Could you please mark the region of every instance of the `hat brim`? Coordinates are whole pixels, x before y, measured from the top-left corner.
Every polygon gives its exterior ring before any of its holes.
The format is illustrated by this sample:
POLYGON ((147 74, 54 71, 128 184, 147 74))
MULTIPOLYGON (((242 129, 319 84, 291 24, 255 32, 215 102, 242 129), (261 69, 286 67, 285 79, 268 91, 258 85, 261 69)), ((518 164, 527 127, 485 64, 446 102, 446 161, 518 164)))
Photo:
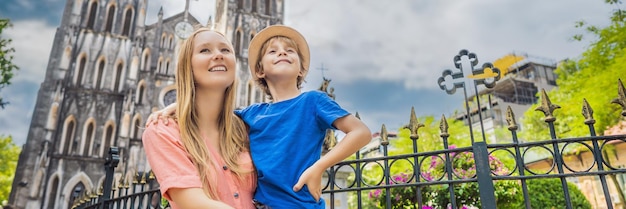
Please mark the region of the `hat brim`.
POLYGON ((282 25, 273 25, 267 27, 256 34, 250 42, 248 50, 248 64, 250 72, 252 77, 256 79, 256 71, 255 73, 256 64, 258 61, 260 51, 264 43, 271 38, 278 36, 283 36, 289 38, 295 42, 302 56, 301 61, 302 65, 305 69, 303 77, 304 75, 305 77, 308 72, 310 61, 310 54, 309 47, 303 35, 294 29, 290 27, 282 25))

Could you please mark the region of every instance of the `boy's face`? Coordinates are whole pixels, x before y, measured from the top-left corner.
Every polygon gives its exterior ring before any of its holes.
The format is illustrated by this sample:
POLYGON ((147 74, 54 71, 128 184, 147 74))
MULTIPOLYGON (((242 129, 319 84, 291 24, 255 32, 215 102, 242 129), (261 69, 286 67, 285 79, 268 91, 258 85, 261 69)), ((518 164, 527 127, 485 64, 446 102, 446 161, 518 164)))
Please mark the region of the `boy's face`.
POLYGON ((210 31, 206 31, 195 35, 193 49, 191 57, 191 66, 196 87, 207 87, 226 88, 234 83, 236 66, 235 63, 235 56, 232 47, 224 37, 217 33, 210 31))
POLYGON ((257 72, 257 77, 264 78, 270 82, 282 80, 291 80, 296 81, 298 76, 302 76, 300 58, 295 46, 279 39, 271 39, 268 44, 268 46, 263 55, 261 60, 262 72, 257 72))

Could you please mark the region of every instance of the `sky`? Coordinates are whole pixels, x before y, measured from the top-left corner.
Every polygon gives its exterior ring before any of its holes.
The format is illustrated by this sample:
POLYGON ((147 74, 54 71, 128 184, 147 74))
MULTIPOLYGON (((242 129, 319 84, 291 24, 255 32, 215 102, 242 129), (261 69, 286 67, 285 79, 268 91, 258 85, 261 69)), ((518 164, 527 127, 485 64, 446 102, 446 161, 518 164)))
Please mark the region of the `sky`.
MULTIPOLYGON (((391 1, 369 0, 340 0, 292 1, 286 0, 284 23, 299 30, 307 39, 311 52, 311 66, 303 91, 318 89, 324 77, 332 79, 330 86, 335 89, 336 101, 348 111, 359 114, 364 123, 374 132, 379 132, 383 123, 388 130, 394 131, 409 121, 411 106, 418 116, 434 115, 437 119, 462 107, 463 97, 461 92, 451 95, 440 89, 436 81, 446 69, 454 70, 453 58, 463 48, 478 55, 479 63, 491 62, 510 53, 525 54, 555 61, 579 58, 593 39, 573 41, 571 36, 585 32, 574 25, 578 20, 592 25, 605 26, 609 23, 608 17, 615 7, 606 4, 601 0, 528 0, 522 1, 500 0, 397 0, 391 1)), ((39 87, 43 81, 56 29, 59 25, 66 0, 2 0, 0 7, 0 18, 9 18, 14 27, 3 30, 0 38, 13 40, 10 46, 15 48, 13 63, 20 67, 10 86, 0 89, 0 96, 11 103, 4 109, 0 109, 0 135, 11 135, 17 145, 25 144, 39 87)), ((155 23, 158 10, 162 5, 166 19, 185 10, 183 0, 149 0, 146 24, 155 23)), ((203 24, 215 13, 215 0, 191 0, 190 13, 203 24)))

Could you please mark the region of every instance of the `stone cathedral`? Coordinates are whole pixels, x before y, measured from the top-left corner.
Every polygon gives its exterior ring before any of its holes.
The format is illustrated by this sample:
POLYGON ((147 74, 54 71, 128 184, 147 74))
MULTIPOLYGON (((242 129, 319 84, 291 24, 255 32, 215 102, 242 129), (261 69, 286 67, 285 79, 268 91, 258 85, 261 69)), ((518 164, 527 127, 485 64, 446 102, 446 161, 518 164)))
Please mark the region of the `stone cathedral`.
POLYGON ((232 41, 238 60, 238 93, 237 106, 243 107, 266 99, 262 92, 253 86, 246 61, 248 43, 257 31, 274 24, 282 24, 284 15, 284 0, 216 0, 215 12, 207 22, 200 22, 188 12, 189 4, 187 0, 185 10, 171 17, 163 17, 163 8, 158 13, 156 23, 145 25, 149 0, 67 0, 60 25, 57 29, 44 80, 40 87, 26 143, 20 156, 9 202, 18 208, 39 209, 65 209, 71 207, 71 202, 83 191, 94 191, 104 183, 104 164, 109 146, 120 147, 120 163, 117 167, 117 177, 130 176, 150 170, 147 164, 141 143, 142 129, 146 119, 151 112, 175 101, 174 75, 179 45, 196 26, 211 27, 223 33, 232 41))

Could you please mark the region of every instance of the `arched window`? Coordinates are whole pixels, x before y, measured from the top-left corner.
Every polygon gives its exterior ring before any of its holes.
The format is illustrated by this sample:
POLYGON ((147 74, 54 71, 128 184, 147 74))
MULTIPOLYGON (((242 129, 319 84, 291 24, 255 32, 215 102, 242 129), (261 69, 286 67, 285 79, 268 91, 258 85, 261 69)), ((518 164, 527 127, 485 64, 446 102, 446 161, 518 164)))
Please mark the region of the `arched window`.
POLYGON ((257 0, 252 0, 251 11, 252 12, 257 12, 257 0))
POLYGON ((162 73, 162 58, 159 58, 159 60, 157 64, 157 73, 162 73))
POLYGON ((123 64, 121 63, 119 64, 118 64, 115 72, 115 76, 113 82, 113 92, 116 93, 118 92, 121 80, 122 73, 123 69, 123 64))
POLYGON ((169 60, 165 62, 165 68, 164 66, 165 70, 165 75, 168 75, 169 73, 169 68, 170 64, 169 60))
POLYGON ((75 120, 74 122, 73 118, 70 118, 68 122, 66 122, 64 133, 65 133, 63 143, 64 141, 63 152, 61 153, 65 154, 69 154, 70 148, 72 144, 74 138, 75 128, 75 120))
POLYGON ((166 44, 165 43, 166 39, 166 35, 167 34, 163 33, 161 39, 160 48, 165 48, 166 44))
POLYGON ((150 64, 150 52, 147 48, 146 51, 144 51, 142 62, 142 69, 145 71, 149 71, 150 69, 149 70, 150 64))
POLYGON ((242 40, 242 35, 240 30, 237 30, 235 40, 235 50, 238 52, 242 50, 241 48, 242 43, 241 38, 242 40))
POLYGON ((174 36, 172 35, 170 35, 169 40, 170 44, 169 47, 170 49, 174 49, 175 45, 174 36))
POLYGON ((104 60, 100 60, 96 71, 96 76, 94 82, 94 89, 100 89, 101 87, 101 81, 103 80, 102 77, 104 70, 105 65, 105 61, 104 60))
POLYGON ((94 27, 95 20, 97 16, 97 11, 98 5, 97 1, 93 1, 90 3, 89 10, 86 28, 91 29, 95 28, 94 27))
POLYGON ((71 191, 70 198, 69 196, 69 201, 67 205, 69 206, 73 205, 75 199, 81 198, 81 196, 85 191, 85 187, 83 183, 82 182, 78 182, 71 191))
POLYGON ((132 127, 131 127, 133 131, 131 137, 131 139, 140 140, 141 138, 140 129, 139 127, 141 123, 141 120, 138 116, 134 121, 132 127))
POLYGON ((55 207, 57 196, 57 192, 59 184, 59 177, 55 175, 51 180, 49 189, 47 197, 47 209, 53 209, 57 207, 55 207))
POLYGON ((85 56, 81 56, 81 57, 79 60, 77 72, 76 77, 76 82, 77 86, 81 86, 82 84, 83 76, 85 68, 86 62, 86 58, 85 56))
POLYGON ((107 153, 112 141, 113 141, 114 134, 113 131, 114 130, 113 125, 110 124, 106 126, 103 137, 102 142, 104 143, 100 146, 103 146, 103 148, 104 149, 98 148, 102 150, 98 150, 99 154, 99 156, 103 156, 107 153))
POLYGON ((126 9, 124 17, 124 24, 122 28, 122 35, 125 36, 129 36, 130 32, 130 29, 132 25, 133 8, 129 8, 127 9, 126 9))
POLYGON ((266 14, 271 16, 271 1, 269 0, 265 0, 265 12, 266 14))
POLYGON ((84 143, 85 141, 85 143, 82 150, 83 150, 83 156, 89 156, 90 152, 91 149, 90 149, 93 142, 94 134, 95 136, 94 124, 93 122, 89 122, 86 128, 84 136, 85 136, 84 143))
POLYGON ((105 32, 107 32, 111 33, 113 28, 114 19, 116 11, 116 9, 115 5, 110 5, 107 12, 107 18, 105 28, 105 32))
POLYGON ((145 88, 145 84, 143 83, 139 85, 137 91, 136 103, 138 104, 142 104, 144 95, 145 88))

